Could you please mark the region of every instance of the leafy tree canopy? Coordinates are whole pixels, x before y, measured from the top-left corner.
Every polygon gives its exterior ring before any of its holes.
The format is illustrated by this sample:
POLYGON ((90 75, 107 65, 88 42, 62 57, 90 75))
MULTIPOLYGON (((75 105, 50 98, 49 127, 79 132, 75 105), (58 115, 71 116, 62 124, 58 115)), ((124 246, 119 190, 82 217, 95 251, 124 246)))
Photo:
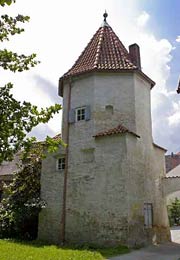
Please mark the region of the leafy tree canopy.
POLYGON ((40 196, 40 182, 41 164, 41 160, 35 160, 32 156, 32 159, 29 159, 29 163, 24 164, 20 166, 19 171, 15 173, 12 183, 8 185, 4 185, 4 190, 3 194, 4 198, 0 204, 0 238, 9 237, 14 237, 24 239, 35 239, 37 234, 38 214, 41 208, 45 206, 45 202, 41 201, 40 196))
POLYGON ((180 225, 180 199, 176 198, 175 199, 175 200, 170 203, 172 204, 168 205, 168 212, 170 223, 170 225, 180 225))
POLYGON ((4 4, 10 5, 14 2, 16 1, 14 0, 0 0, 0 5, 2 6, 6 5, 4 4))
MULTIPOLYGON (((20 102, 15 99, 11 93, 11 89, 13 88, 13 83, 7 83, 6 85, 0 87, 0 155, 0 164, 5 160, 12 160, 14 154, 22 148, 28 149, 35 140, 34 138, 26 138, 27 134, 36 126, 40 123, 44 123, 48 122, 51 117, 61 109, 61 105, 57 104, 49 107, 45 109, 39 109, 35 106, 28 102, 20 102)), ((22 54, 18 54, 9 50, 5 49, 0 50, 0 68, 6 70, 13 72, 21 72, 25 70, 28 70, 38 64, 39 62, 35 60, 37 54, 26 55, 22 54)), ((6 14, 0 16, 0 42, 9 41, 10 36, 22 33, 25 30, 22 28, 18 25, 29 21, 29 16, 18 15, 15 17, 11 17, 6 14)), ((0 6, 8 5, 16 1, 10 0, 0 0, 0 6)), ((52 147, 54 144, 53 140, 50 142, 52 147)), ((57 144, 54 145, 57 147, 57 144)), ((50 149, 53 150, 54 148, 50 149)))

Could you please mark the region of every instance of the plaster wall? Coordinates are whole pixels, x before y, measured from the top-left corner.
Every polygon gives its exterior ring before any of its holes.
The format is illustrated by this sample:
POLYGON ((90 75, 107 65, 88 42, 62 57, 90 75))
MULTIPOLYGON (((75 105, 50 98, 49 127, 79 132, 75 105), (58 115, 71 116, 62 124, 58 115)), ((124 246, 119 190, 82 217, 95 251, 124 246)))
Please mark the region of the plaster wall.
POLYGON ((130 135, 127 140, 127 149, 129 172, 129 176, 127 180, 128 199, 129 211, 128 221, 129 229, 129 244, 158 243, 156 242, 170 241, 170 234, 169 225, 166 206, 166 200, 164 196, 163 191, 162 179, 165 175, 164 162, 164 151, 158 148, 155 148, 153 144, 147 146, 141 139, 135 139, 130 135), (153 228, 144 228, 144 214, 143 210, 144 206, 144 203, 152 203, 153 207, 153 228))
POLYGON ((102 245, 105 244, 117 244, 118 242, 125 243, 127 238, 127 212, 125 183, 126 173, 126 140, 124 136, 115 136, 111 138, 99 138, 94 144, 94 158, 89 163, 84 156, 79 143, 77 149, 73 149, 73 153, 71 153, 71 166, 69 172, 69 176, 68 197, 67 201, 68 205, 67 218, 67 227, 66 232, 67 240, 72 242, 96 244, 102 245), (78 157, 82 152, 82 158, 78 157))
POLYGON ((148 82, 135 73, 134 74, 134 81, 135 101, 135 109, 136 129, 136 133, 144 140, 142 141, 148 143, 148 145, 152 144, 152 131, 151 112, 151 95, 150 97, 151 89, 150 91, 151 86, 148 82))
POLYGON ((61 223, 62 204, 63 190, 64 175, 64 171, 58 171, 56 168, 56 163, 59 156, 64 154, 64 151, 61 149, 56 153, 52 155, 48 155, 43 161, 42 165, 41 178, 41 199, 46 202, 46 208, 42 209, 39 215, 38 238, 38 239, 46 241, 53 243, 59 243, 60 239, 61 223))
MULTIPOLYGON (((162 179, 165 175, 164 162, 164 151, 155 147, 152 143, 150 107, 150 85, 130 73, 112 74, 101 73, 88 75, 73 79, 71 85, 71 108, 76 108, 87 105, 91 106, 91 118, 87 121, 79 121, 69 125, 69 151, 68 174, 67 207, 66 240, 70 242, 86 243, 103 245, 108 244, 123 244, 136 245, 170 239, 167 215, 162 189, 162 179), (93 137, 97 132, 115 127, 121 124, 140 135, 140 139, 130 134, 108 136, 96 138, 93 137), (152 230, 144 230, 143 206, 145 202, 152 203, 154 210, 154 225, 152 230), (113 111, 108 111, 106 106, 113 106, 113 111)), ((55 161, 58 154, 45 159, 42 171, 42 198, 47 201, 47 207, 40 215, 39 238, 59 243, 60 239, 62 199, 63 173, 55 171, 55 161)), ((63 117, 62 138, 66 141, 67 121, 67 104, 69 89, 68 82, 64 87, 63 117)))
POLYGON ((133 78, 132 73, 100 73, 95 76, 94 101, 94 117, 95 129, 96 133, 99 131, 111 128, 116 127, 120 124, 124 125, 126 127, 130 130, 136 132, 135 117, 135 107, 134 86, 134 82, 133 78), (113 113, 107 112, 109 111, 105 108, 110 105, 113 107, 113 113))
POLYGON ((176 197, 180 197, 179 195, 180 185, 180 176, 176 176, 171 177, 168 177, 163 179, 163 183, 164 193, 166 196, 169 196, 169 199, 172 199, 176 197), (176 191, 176 194, 173 195, 173 193, 175 193, 176 191))

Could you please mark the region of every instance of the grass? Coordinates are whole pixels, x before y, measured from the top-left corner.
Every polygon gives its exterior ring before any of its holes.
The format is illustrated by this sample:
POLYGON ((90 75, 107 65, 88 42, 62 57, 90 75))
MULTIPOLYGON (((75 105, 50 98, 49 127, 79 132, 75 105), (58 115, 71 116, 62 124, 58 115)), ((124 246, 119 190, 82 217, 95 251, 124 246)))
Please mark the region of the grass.
POLYGON ((108 257, 125 253, 129 253, 129 248, 122 246, 115 248, 106 248, 102 249, 96 248, 97 249, 87 248, 83 248, 67 247, 59 247, 52 245, 45 245, 36 241, 32 242, 24 242, 9 240, 0 240, 0 260, 104 260, 108 257))

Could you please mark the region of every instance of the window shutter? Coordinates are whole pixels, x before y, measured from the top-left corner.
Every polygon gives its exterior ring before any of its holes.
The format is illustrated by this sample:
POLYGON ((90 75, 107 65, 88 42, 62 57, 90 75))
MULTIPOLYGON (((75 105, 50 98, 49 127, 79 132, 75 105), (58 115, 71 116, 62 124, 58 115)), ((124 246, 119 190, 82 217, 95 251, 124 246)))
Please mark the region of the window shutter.
POLYGON ((74 123, 75 121, 75 109, 70 109, 69 114, 69 123, 74 123))
POLYGON ((144 224, 146 228, 152 228, 153 222, 153 211, 152 204, 150 203, 144 203, 144 224))
POLYGON ((63 84, 59 82, 59 88, 58 93, 62 98, 63 96, 63 84))
POLYGON ((85 114, 85 119, 86 121, 90 120, 91 112, 89 104, 87 107, 86 105, 85 114))

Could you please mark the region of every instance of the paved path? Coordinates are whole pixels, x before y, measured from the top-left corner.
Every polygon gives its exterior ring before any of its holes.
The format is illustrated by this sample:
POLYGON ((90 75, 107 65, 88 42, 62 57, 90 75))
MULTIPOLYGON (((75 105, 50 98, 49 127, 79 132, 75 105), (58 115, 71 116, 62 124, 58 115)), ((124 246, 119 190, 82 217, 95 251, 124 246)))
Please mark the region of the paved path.
POLYGON ((180 227, 176 227, 171 230, 172 238, 173 243, 167 243, 162 245, 152 246, 138 250, 134 251, 131 253, 124 255, 123 255, 116 257, 110 258, 110 260, 180 260, 180 227))

